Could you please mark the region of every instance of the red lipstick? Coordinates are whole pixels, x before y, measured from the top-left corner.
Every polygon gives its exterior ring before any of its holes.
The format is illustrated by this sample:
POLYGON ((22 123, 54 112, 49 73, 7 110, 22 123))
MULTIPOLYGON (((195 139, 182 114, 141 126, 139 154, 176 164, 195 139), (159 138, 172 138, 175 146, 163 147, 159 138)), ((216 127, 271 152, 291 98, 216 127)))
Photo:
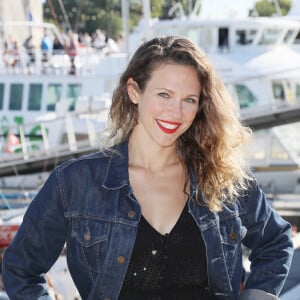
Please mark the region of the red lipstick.
POLYGON ((181 125, 181 123, 168 121, 164 120, 155 119, 160 129, 164 132, 168 134, 172 134, 176 132, 181 125))

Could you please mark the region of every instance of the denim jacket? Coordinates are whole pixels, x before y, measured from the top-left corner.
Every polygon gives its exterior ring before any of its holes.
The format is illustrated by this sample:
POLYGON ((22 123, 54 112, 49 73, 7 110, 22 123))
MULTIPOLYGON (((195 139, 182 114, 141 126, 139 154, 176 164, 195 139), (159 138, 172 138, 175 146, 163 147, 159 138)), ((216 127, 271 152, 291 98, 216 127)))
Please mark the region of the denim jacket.
MULTIPOLYGON (((128 140, 114 147, 116 151, 99 152, 67 161, 55 169, 28 208, 20 228, 9 248, 5 251, 3 262, 3 278, 6 290, 11 299, 49 299, 43 275, 50 269, 60 254, 65 242, 67 246, 67 260, 70 273, 83 299, 116 300, 121 289, 133 248, 141 213, 141 209, 133 194, 129 181, 128 168, 128 140)), ((290 234, 290 225, 281 218, 267 203, 264 195, 254 180, 248 191, 238 198, 234 204, 226 204, 220 213, 211 212, 205 205, 198 205, 193 199, 198 195, 198 202, 203 203, 201 193, 196 193, 197 186, 194 175, 191 169, 191 185, 188 203, 189 211, 197 224, 206 246, 209 285, 218 300, 255 299, 263 300, 277 299, 285 281, 291 261, 293 250, 290 234), (244 292, 239 296, 240 283, 242 276, 242 243, 252 250, 250 257, 252 271, 247 280, 244 292)))

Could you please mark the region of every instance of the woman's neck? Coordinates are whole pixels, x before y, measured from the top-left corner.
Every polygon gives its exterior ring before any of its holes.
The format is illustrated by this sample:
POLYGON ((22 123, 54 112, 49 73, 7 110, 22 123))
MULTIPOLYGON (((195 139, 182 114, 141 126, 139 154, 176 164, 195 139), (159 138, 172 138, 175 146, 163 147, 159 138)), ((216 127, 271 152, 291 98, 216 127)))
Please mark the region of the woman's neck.
POLYGON ((129 139, 129 166, 134 167, 139 167, 151 171, 161 170, 167 167, 180 163, 180 160, 177 153, 176 149, 176 145, 168 147, 163 147, 156 144, 153 140, 144 138, 139 136, 133 132, 129 139))

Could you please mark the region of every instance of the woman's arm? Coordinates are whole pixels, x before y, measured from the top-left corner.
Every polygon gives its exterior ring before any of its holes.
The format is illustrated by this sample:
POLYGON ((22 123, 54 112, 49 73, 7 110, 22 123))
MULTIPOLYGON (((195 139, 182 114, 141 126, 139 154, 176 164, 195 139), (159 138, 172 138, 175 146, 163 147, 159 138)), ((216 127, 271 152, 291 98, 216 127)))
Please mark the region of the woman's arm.
POLYGON ((247 228, 247 233, 243 243, 252 251, 249 257, 251 264, 251 271, 246 281, 245 290, 241 295, 240 299, 243 300, 249 299, 253 300, 258 299, 263 300, 276 299, 282 289, 289 271, 293 253, 293 244, 291 238, 291 225, 287 222, 275 211, 271 207, 267 202, 265 195, 254 180, 248 193, 241 202, 242 206, 244 204, 246 209, 246 213, 243 217, 243 223, 247 228))
POLYGON ((24 216, 22 224, 10 246, 5 251, 3 259, 3 266, 2 270, 4 286, 7 293, 11 299, 50 299, 47 289, 47 284, 44 276, 48 271, 57 259, 64 245, 66 236, 66 226, 64 218, 64 212, 62 200, 58 178, 56 169, 50 176, 35 198, 30 204, 24 216))

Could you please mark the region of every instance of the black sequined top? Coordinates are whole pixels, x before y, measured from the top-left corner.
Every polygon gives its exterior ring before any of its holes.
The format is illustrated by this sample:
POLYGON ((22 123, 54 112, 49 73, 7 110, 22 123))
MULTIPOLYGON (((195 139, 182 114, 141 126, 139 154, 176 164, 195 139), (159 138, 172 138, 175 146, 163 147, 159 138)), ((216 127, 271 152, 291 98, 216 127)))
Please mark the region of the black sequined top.
POLYGON ((177 222, 169 234, 162 235, 153 228, 142 215, 139 225, 136 240, 132 255, 119 298, 119 300, 178 300, 182 299, 197 300, 203 299, 208 300, 216 299, 210 293, 207 281, 206 255, 205 246, 198 228, 193 218, 188 212, 187 204, 177 222))

